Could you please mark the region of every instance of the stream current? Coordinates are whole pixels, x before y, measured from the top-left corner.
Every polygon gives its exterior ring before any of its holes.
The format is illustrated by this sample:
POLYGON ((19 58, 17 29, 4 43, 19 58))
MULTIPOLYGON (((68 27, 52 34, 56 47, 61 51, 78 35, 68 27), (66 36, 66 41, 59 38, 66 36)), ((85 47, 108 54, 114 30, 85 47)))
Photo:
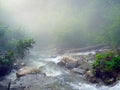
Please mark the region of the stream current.
MULTIPOLYGON (((11 84, 12 87, 21 88, 19 89, 10 89, 13 90, 120 90, 120 82, 113 86, 99 86, 95 84, 91 84, 86 82, 83 80, 81 75, 77 74, 73 74, 69 72, 70 71, 57 65, 57 61, 58 63, 62 57, 63 56, 54 56, 42 54, 39 52, 32 52, 28 59, 27 57, 25 61, 25 62, 27 66, 34 66, 41 67, 42 72, 47 74, 45 75, 47 76, 41 75, 27 75, 20 78, 20 80, 16 80, 16 74, 15 76, 16 71, 11 72, 11 74, 7 76, 6 75, 6 79, 10 80, 14 83, 11 84), (24 88, 21 89, 22 85, 24 88)), ((90 53, 94 54, 96 52, 92 51, 90 52, 76 53, 70 54, 73 55, 86 55, 90 53)), ((69 53, 68 55, 70 55, 69 53)))

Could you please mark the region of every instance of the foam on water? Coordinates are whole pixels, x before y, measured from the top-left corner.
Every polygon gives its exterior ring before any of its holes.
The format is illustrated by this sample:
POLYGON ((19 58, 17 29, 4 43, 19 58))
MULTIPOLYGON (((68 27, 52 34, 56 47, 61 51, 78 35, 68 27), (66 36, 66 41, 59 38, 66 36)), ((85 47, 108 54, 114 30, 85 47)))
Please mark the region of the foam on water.
POLYGON ((120 82, 118 83, 114 86, 113 87, 109 86, 103 86, 99 87, 94 84, 90 84, 82 83, 77 84, 69 83, 69 85, 71 85, 74 90, 120 90, 120 82))
POLYGON ((98 90, 94 85, 86 84, 81 83, 77 84, 69 83, 69 85, 71 85, 74 90, 98 90))
POLYGON ((62 72, 59 68, 59 71, 57 67, 51 67, 53 66, 49 67, 51 66, 47 66, 44 68, 45 69, 41 71, 44 73, 46 73, 46 76, 50 76, 54 77, 62 74, 62 72))
MULTIPOLYGON (((44 59, 45 55, 43 58, 43 54, 41 58, 41 56, 40 54, 38 58, 35 59, 37 60, 32 60, 32 58, 30 59, 29 60, 28 64, 29 66, 40 67, 40 70, 48 76, 54 76, 52 77, 57 76, 62 74, 62 68, 61 70, 57 64, 60 60, 61 56, 58 56, 54 58, 50 58, 46 56, 46 59, 45 57, 44 59)), ((34 55, 36 55, 35 53, 34 55)), ((38 55, 38 54, 37 53, 37 55, 38 55)))
POLYGON ((36 61, 31 61, 33 62, 29 63, 29 66, 40 67, 46 65, 46 63, 41 61, 42 62, 36 61))
POLYGON ((62 57, 60 56, 55 57, 57 58, 48 58, 44 59, 44 61, 51 62, 58 63, 62 57))
MULTIPOLYGON (((46 73, 47 76, 54 76, 61 75, 63 72, 63 70, 58 67, 57 63, 61 60, 62 56, 58 56, 54 58, 53 59, 50 55, 46 55, 39 52, 33 52, 31 53, 33 57, 37 57, 33 59, 35 60, 31 60, 34 58, 30 58, 29 63, 28 61, 28 65, 33 66, 39 67, 43 66, 45 68, 42 68, 42 72, 46 73), (48 63, 52 63, 51 62, 55 64, 50 64, 48 63)), ((89 51, 91 52, 85 52, 77 53, 65 54, 68 55, 87 55, 91 53, 91 54, 95 54, 95 52, 93 51, 89 51)))

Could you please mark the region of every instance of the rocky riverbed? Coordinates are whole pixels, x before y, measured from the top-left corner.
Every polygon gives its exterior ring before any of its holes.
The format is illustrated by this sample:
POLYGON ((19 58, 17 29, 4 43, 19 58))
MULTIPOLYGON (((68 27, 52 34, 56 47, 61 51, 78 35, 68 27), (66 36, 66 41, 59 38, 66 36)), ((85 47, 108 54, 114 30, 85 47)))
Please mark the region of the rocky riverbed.
POLYGON ((119 87, 120 86, 119 82, 114 86, 106 86, 98 84, 92 84, 86 80, 85 75, 86 71, 91 68, 90 64, 93 62, 94 58, 95 51, 90 51, 88 52, 72 53, 61 55, 49 55, 43 54, 39 52, 32 52, 31 55, 22 62, 21 65, 24 65, 20 68, 27 67, 39 67, 39 71, 40 69, 41 73, 29 73, 25 75, 18 78, 17 76, 16 78, 16 72, 17 74, 18 70, 14 70, 8 75, 1 79, 0 84, 0 90, 107 90, 105 89, 112 90, 119 90, 118 86, 119 87))

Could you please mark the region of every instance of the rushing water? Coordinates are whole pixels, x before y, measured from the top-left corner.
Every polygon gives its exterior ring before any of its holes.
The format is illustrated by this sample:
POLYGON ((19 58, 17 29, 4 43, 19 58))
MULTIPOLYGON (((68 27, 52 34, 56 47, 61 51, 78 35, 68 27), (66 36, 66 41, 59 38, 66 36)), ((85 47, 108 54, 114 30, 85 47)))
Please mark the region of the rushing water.
POLYGON ((112 87, 110 86, 104 86, 98 87, 98 86, 94 84, 95 85, 91 84, 81 83, 76 84, 70 83, 71 87, 72 85, 73 90, 120 90, 120 81, 119 83, 112 87))
MULTIPOLYGON (((29 75, 25 77, 22 78, 21 81, 15 82, 18 83, 23 83, 21 84, 25 83, 25 84, 29 82, 32 87, 28 89, 24 89, 26 90, 120 90, 120 82, 119 82, 114 86, 98 86, 95 84, 89 84, 82 80, 80 75, 71 75, 71 74, 68 70, 57 65, 56 63, 59 62, 62 57, 63 56, 56 56, 52 57, 49 55, 42 54, 38 52, 36 53, 37 52, 32 52, 32 54, 29 58, 25 58, 27 59, 26 64, 30 66, 35 66, 40 67, 40 68, 44 74, 45 72, 46 74, 48 77, 49 78, 45 77, 37 76, 37 80, 36 78, 35 80, 33 76, 29 76, 29 75), (48 88, 49 85, 49 88, 51 87, 51 89, 50 89, 46 89, 46 87, 48 88)), ((89 52, 87 52, 79 53, 67 54, 70 55, 88 55, 90 53, 95 54, 95 52, 93 51, 89 52)), ((7 76, 7 79, 11 79, 13 81, 16 79, 15 72, 14 70, 10 75, 7 76)))

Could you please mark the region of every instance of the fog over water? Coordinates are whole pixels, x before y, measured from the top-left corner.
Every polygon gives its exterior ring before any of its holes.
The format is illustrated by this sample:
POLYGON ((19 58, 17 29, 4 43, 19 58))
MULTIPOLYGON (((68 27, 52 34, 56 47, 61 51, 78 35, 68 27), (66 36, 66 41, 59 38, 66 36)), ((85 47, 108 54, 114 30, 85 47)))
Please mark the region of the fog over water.
MULTIPOLYGON (((37 79, 37 72, 35 80, 34 75, 30 75, 23 77, 24 80, 20 80, 16 81, 16 71, 11 73, 8 78, 14 81, 13 86, 18 82, 18 86, 25 85, 25 89, 34 90, 38 90, 41 88, 46 88, 46 86, 52 85, 55 90, 67 88, 71 88, 66 90, 99 90, 120 90, 120 82, 113 86, 104 86, 98 87, 100 85, 87 83, 83 81, 81 76, 86 73, 81 72, 78 74, 73 74, 68 70, 69 66, 73 68, 72 64, 80 64, 78 65, 74 65, 74 68, 82 70, 89 64, 84 65, 81 67, 84 62, 83 60, 87 60, 87 63, 90 61, 90 65, 94 60, 88 60, 89 59, 94 59, 94 56, 91 56, 92 54, 96 54, 97 50, 95 52, 92 48, 92 51, 86 50, 82 47, 86 47, 89 49, 92 45, 93 47, 99 45, 102 47, 103 43, 107 45, 111 44, 115 45, 120 45, 120 39, 119 35, 120 31, 120 0, 0 0, 0 31, 2 26, 8 26, 2 30, 8 30, 7 36, 10 32, 8 29, 16 30, 13 38, 8 39, 8 43, 11 39, 11 42, 14 41, 14 38, 17 40, 23 39, 25 38, 20 38, 25 36, 26 41, 28 39, 27 35, 34 39, 36 43, 35 45, 35 49, 31 50, 29 55, 27 55, 23 62, 18 63, 22 65, 40 67, 42 73, 45 73, 47 76, 44 75, 41 79, 37 79), (65 62, 65 68, 61 67, 57 63, 61 61, 64 56, 60 55, 64 53, 65 56, 71 56, 78 57, 79 61, 74 61, 69 63, 65 62), (33 89, 29 89, 29 85, 33 85, 33 89), (18 29, 22 35, 18 36, 18 29), (78 54, 73 50, 79 51, 78 54), (85 55, 91 55, 89 58, 85 55), (51 78, 45 78, 48 76, 51 76, 51 78), (81 52, 78 50, 84 50, 81 52), (60 54, 56 54, 57 51, 60 54), (18 37, 19 39, 16 39, 18 37), (22 31, 19 30, 24 30, 22 31), (44 49, 42 50, 39 49, 44 49)), ((7 41, 4 38, 0 40, 7 41)), ((49 88, 45 89, 40 90, 48 90, 49 88)), ((0 43, 4 47, 4 42, 3 44, 0 43)), ((14 34, 12 32, 11 36, 14 34)), ((16 49, 15 46, 12 47, 16 49)), ((104 49, 101 49, 101 53, 102 51, 104 49)), ((4 59, 8 62, 6 58, 4 59)), ((16 67, 18 65, 15 63, 16 67)), ((113 66, 110 62, 109 64, 113 66)), ((113 64, 116 62, 112 62, 113 64)), ((116 75, 117 77, 117 72, 116 75)), ((52 90, 54 89, 49 89, 52 90)))
POLYGON ((68 31, 71 29, 78 29, 81 31, 79 32, 90 30, 99 30, 100 24, 104 21, 101 16, 103 16, 108 8, 109 8, 109 4, 110 2, 106 0, 104 4, 100 2, 96 2, 96 0, 54 0, 0 0, 0 19, 2 23, 6 23, 7 25, 14 26, 23 27, 28 33, 29 34, 36 39, 37 43, 42 42, 43 44, 44 45, 50 43, 48 42, 52 42, 52 38, 54 38, 53 33, 53 31, 57 31, 63 30, 68 31))

